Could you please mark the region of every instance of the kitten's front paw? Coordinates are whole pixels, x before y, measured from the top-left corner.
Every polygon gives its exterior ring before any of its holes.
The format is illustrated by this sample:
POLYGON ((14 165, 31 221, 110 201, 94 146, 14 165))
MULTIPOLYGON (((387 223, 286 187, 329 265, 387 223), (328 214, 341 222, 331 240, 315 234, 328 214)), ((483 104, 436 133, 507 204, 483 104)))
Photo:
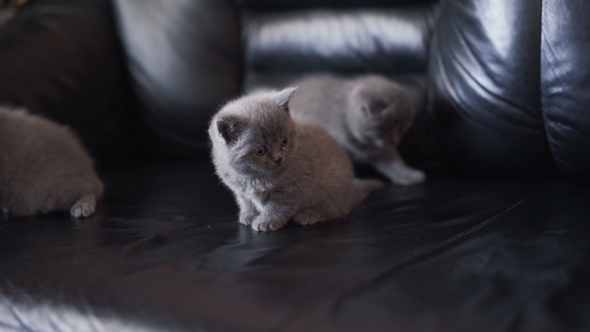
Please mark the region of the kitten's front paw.
POLYGON ((71 207, 70 212, 71 217, 80 218, 88 217, 95 213, 95 206, 92 204, 84 202, 80 203, 78 203, 71 207))
POLYGON ((256 215, 251 213, 246 213, 240 212, 239 217, 239 222, 242 224, 247 225, 251 225, 256 215))
POLYGON ((398 168, 394 171, 387 175, 394 183, 402 185, 411 185, 421 183, 425 181, 426 177, 425 173, 419 170, 410 168, 398 168))
POLYGON ((273 222, 272 220, 266 218, 258 217, 253 220, 252 224, 252 228, 257 231, 264 231, 264 232, 277 230, 283 227, 284 223, 277 222, 273 222))
POLYGON ((82 218, 91 216, 95 213, 96 203, 96 197, 92 194, 81 197, 70 209, 70 215, 75 218, 82 218))

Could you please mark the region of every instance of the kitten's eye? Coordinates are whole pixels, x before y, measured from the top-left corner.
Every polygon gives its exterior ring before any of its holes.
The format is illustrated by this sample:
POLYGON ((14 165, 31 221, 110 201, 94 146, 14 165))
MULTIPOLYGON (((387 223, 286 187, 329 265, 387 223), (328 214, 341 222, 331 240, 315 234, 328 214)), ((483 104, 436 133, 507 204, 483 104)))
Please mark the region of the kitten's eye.
POLYGON ((281 144, 282 146, 286 146, 288 144, 288 140, 287 138, 283 138, 281 144))
POLYGON ((266 149, 263 147, 259 149, 256 152, 257 155, 260 156, 264 155, 266 153, 266 149))
POLYGON ((366 114, 367 112, 368 114, 368 107, 366 106, 362 106, 361 109, 362 112, 366 114))

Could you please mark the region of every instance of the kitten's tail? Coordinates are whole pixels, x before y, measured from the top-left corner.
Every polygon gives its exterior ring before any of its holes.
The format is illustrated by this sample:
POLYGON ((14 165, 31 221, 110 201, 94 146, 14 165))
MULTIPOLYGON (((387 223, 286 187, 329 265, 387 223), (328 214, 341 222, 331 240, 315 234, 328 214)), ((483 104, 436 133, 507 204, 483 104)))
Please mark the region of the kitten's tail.
POLYGON ((368 196, 370 192, 381 189, 384 185, 382 181, 375 180, 353 179, 353 194, 351 202, 351 209, 355 208, 368 196))

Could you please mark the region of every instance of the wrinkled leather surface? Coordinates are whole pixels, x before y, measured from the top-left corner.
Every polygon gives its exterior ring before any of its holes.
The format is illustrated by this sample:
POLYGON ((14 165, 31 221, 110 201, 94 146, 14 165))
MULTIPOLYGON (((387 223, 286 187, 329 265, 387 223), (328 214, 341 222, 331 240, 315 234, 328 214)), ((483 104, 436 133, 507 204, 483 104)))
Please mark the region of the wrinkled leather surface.
POLYGON ((540 70, 541 0, 516 1, 508 0, 454 0, 443 3, 432 43, 430 57, 430 86, 431 110, 434 116, 433 122, 445 161, 469 171, 478 172, 536 175, 546 174, 553 166, 552 156, 547 142, 541 104, 540 70))
POLYGON ((139 100, 139 121, 146 123, 151 138, 145 144, 152 147, 152 153, 165 152, 169 155, 184 156, 206 151, 208 140, 206 130, 211 116, 222 102, 232 98, 238 93, 241 80, 242 60, 237 13, 228 0, 183 0, 173 3, 157 0, 116 0, 115 5, 120 34, 126 52, 127 62, 135 92, 139 100))
POLYGON ((402 187, 390 185, 373 195, 349 218, 309 227, 290 227, 274 233, 257 233, 237 222, 237 209, 229 192, 219 184, 210 165, 199 163, 135 167, 104 173, 108 193, 96 216, 79 222, 60 215, 0 222, 0 286, 3 295, 0 306, 0 326, 5 329, 64 331, 92 325, 99 332, 114 326, 139 330, 268 331, 541 331, 589 330, 590 301, 590 189, 560 182, 532 183, 475 181, 435 177, 425 185, 402 187))
POLYGON ((283 12, 270 12, 266 11, 248 12, 243 17, 242 29, 247 69, 257 72, 300 72, 323 71, 349 72, 380 72, 401 74, 425 72, 427 60, 427 48, 433 21, 431 8, 426 6, 413 6, 400 8, 307 10, 283 12))
POLYGON ((109 0, 30 0, 12 20, 0 27, 0 104, 28 108, 31 112, 43 115, 73 128, 95 156, 112 158, 116 156, 118 148, 126 144, 125 134, 131 132, 122 99, 125 91, 124 70, 109 0))
POLYGON ((251 9, 272 10, 298 9, 305 8, 321 8, 362 7, 386 7, 394 5, 396 6, 400 5, 424 3, 432 3, 437 1, 435 0, 283 0, 279 1, 273 0, 234 0, 234 3, 240 6, 251 9))
POLYGON ((590 22, 588 18, 590 14, 590 4, 586 1, 573 1, 567 0, 557 1, 543 0, 541 48, 541 80, 542 102, 548 139, 555 161, 562 173, 573 179, 590 179, 590 108, 590 22))

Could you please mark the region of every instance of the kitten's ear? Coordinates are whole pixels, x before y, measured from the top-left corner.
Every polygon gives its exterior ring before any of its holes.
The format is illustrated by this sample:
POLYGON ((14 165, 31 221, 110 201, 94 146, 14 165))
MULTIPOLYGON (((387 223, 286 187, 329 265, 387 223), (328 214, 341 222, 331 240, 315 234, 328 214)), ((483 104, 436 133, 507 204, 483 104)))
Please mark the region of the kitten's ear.
POLYGON ((242 119, 236 116, 230 116, 224 116, 217 119, 216 122, 217 129, 220 134, 224 140, 226 144, 230 145, 236 141, 244 130, 246 126, 242 119))
POLYGON ((291 99, 295 93, 298 87, 289 87, 280 91, 275 95, 274 100, 281 108, 288 112, 289 111, 288 104, 291 99))

